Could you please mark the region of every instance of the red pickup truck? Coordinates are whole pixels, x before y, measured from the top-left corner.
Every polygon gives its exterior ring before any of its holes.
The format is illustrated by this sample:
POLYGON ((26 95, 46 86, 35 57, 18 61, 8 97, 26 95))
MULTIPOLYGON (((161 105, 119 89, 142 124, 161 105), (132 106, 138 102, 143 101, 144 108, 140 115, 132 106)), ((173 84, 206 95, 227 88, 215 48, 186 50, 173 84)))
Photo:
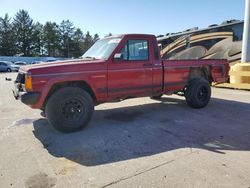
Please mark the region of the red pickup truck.
POLYGON ((80 130, 85 127, 90 120, 94 110, 94 106, 105 102, 118 101, 130 98, 147 96, 160 99, 163 94, 170 94, 181 93, 185 96, 187 104, 194 108, 201 108, 206 106, 210 100, 211 92, 210 86, 212 82, 216 82, 220 83, 228 81, 229 63, 225 60, 162 60, 155 35, 135 34, 124 34, 126 35, 111 36, 97 41, 81 58, 71 60, 46 63, 21 67, 18 74, 13 91, 15 98, 21 98, 21 101, 32 108, 43 110, 49 122, 58 130, 64 132, 72 132, 80 130))

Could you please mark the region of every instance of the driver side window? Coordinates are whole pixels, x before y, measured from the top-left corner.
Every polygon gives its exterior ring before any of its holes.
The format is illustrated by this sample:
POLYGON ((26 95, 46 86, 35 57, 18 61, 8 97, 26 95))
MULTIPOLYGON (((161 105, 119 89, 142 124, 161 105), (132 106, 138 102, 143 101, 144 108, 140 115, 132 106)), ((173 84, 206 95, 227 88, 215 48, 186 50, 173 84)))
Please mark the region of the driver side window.
POLYGON ((121 51, 122 58, 123 60, 134 61, 147 60, 149 59, 148 46, 148 41, 146 40, 128 40, 128 41, 121 51))

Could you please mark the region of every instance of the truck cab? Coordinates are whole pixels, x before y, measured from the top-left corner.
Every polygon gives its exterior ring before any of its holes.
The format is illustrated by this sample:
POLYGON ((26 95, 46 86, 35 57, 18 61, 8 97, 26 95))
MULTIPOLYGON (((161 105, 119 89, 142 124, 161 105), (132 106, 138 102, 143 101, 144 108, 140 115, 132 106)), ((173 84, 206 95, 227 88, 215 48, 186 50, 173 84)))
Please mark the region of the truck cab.
POLYGON ((162 63, 160 58, 160 54, 158 49, 158 45, 156 39, 153 35, 126 35, 114 51, 108 64, 107 70, 108 82, 107 86, 108 90, 108 98, 112 99, 124 97, 125 98, 129 97, 148 96, 156 94, 160 94, 157 92, 162 92, 162 81, 163 77, 162 70, 162 63))

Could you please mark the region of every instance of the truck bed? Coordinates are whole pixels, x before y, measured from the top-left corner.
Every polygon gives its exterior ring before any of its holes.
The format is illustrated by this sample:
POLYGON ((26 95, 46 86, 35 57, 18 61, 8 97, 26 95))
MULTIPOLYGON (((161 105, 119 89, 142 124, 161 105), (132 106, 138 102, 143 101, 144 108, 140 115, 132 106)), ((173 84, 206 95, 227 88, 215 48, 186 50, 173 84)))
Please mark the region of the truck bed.
POLYGON ((176 91, 182 89, 186 85, 188 80, 190 80, 190 77, 194 77, 207 76, 210 81, 210 82, 214 82, 219 83, 227 82, 229 78, 228 73, 230 68, 227 62, 227 60, 221 60, 209 59, 205 60, 204 59, 200 60, 162 60, 163 69, 164 89, 166 91, 176 91), (200 75, 200 74, 204 74, 205 75, 200 75))

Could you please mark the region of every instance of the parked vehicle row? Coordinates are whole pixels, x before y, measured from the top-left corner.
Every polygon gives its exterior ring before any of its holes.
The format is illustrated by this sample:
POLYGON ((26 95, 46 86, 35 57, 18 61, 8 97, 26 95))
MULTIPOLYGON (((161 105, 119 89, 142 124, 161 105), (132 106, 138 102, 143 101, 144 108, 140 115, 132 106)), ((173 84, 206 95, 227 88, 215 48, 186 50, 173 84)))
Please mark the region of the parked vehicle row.
POLYGON ((0 61, 0 72, 11 72, 15 71, 17 72, 21 66, 27 65, 27 63, 26 62, 18 61, 14 63, 13 63, 9 61, 0 61))
MULTIPOLYGON (((14 62, 8 61, 0 61, 0 72, 18 72, 21 66, 29 65, 34 64, 39 64, 44 62, 42 61, 34 61, 30 63, 27 63, 23 61, 17 61, 13 63, 14 62)), ((45 61, 47 62, 52 62, 56 60, 50 60, 52 59, 45 61)))

